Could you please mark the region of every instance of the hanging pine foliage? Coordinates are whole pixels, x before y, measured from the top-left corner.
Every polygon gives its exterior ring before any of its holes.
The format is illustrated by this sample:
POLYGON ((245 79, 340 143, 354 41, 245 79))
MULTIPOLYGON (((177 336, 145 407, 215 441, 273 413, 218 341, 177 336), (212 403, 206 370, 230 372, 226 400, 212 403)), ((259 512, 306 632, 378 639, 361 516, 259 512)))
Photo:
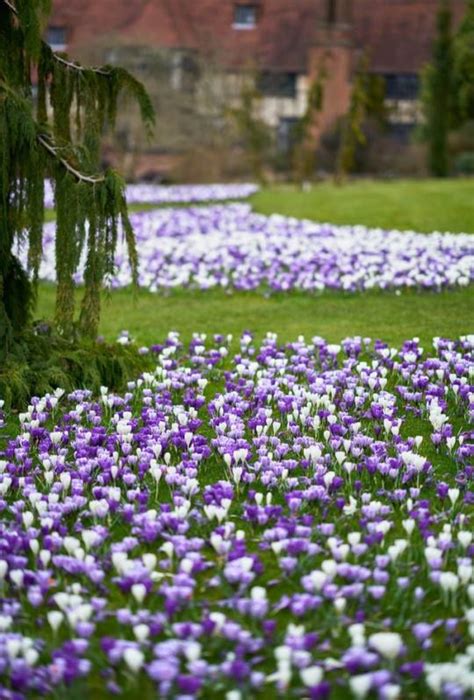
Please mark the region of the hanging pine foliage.
POLYGON ((88 68, 71 61, 64 54, 57 54, 41 39, 51 7, 50 0, 0 0, 0 360, 5 357, 30 320, 42 251, 42 236, 44 213, 44 179, 50 177, 54 184, 57 219, 56 250, 57 296, 55 320, 58 332, 66 338, 72 338, 75 332, 91 337, 97 334, 100 312, 100 291, 105 276, 113 271, 115 250, 120 228, 124 231, 135 282, 137 277, 137 256, 134 237, 127 213, 123 181, 113 169, 100 173, 100 144, 103 131, 114 126, 119 95, 126 93, 138 102, 145 125, 150 129, 154 120, 153 106, 143 86, 123 69, 115 67, 88 68), (75 329, 74 275, 83 251, 86 255, 85 288, 79 319, 79 327, 75 329), (24 272, 15 254, 18 245, 28 246, 29 269, 24 272), (37 99, 33 100, 33 78, 37 99))

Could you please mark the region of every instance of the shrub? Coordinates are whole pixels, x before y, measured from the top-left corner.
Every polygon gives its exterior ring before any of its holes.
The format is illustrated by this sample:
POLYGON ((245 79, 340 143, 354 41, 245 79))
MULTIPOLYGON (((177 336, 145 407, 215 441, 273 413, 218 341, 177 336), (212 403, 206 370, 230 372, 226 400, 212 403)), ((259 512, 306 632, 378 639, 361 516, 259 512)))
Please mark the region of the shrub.
POLYGON ((32 396, 41 396, 60 387, 68 391, 78 388, 89 388, 95 393, 104 385, 113 390, 123 390, 126 386, 127 381, 144 371, 151 363, 149 356, 140 354, 134 344, 126 345, 112 344, 98 341, 82 340, 76 342, 68 341, 53 332, 48 324, 40 322, 33 329, 24 332, 15 345, 15 353, 9 354, 0 369, 0 396, 10 408, 22 408, 32 396))
POLYGON ((474 175, 474 151, 466 151, 459 154, 455 161, 454 166, 455 172, 458 174, 470 175, 474 175))

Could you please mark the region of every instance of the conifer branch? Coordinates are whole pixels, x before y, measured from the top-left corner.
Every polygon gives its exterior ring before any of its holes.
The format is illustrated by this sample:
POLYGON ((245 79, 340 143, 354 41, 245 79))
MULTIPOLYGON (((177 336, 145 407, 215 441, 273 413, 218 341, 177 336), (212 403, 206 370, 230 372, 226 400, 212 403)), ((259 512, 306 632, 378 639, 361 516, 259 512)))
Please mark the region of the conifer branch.
POLYGON ((51 51, 53 57, 56 62, 60 63, 68 68, 78 71, 91 71, 98 74, 107 76, 111 76, 111 71, 103 68, 97 67, 86 67, 71 61, 61 56, 53 51, 51 51))
POLYGON ((9 9, 16 15, 18 14, 15 6, 8 0, 3 0, 4 4, 6 4, 9 9))
POLYGON ((50 9, 51 0, 0 0, 0 200, 8 204, 9 216, 0 216, 0 364, 18 332, 28 326, 34 298, 34 290, 41 260, 44 216, 44 179, 52 176, 55 182, 56 228, 55 252, 57 284, 55 321, 59 333, 72 340, 75 333, 74 314, 75 310, 74 277, 84 249, 88 250, 84 276, 85 287, 78 332, 93 339, 97 335, 100 312, 100 292, 105 276, 114 269, 114 256, 120 231, 123 230, 135 284, 138 264, 134 234, 128 216, 123 179, 111 169, 100 172, 100 144, 105 125, 114 126, 119 96, 124 92, 132 96, 139 106, 144 123, 149 128, 154 121, 153 105, 142 84, 121 67, 86 68, 68 59, 67 55, 56 54, 42 37, 45 21, 50 9), (28 240, 28 271, 23 269, 16 257, 14 247, 16 240, 28 240), (37 105, 32 101, 32 78, 37 79, 38 91, 37 105), (72 122, 75 109, 75 133, 72 122))
POLYGON ((62 164, 64 168, 74 176, 78 181, 85 182, 89 184, 97 184, 105 181, 105 176, 90 176, 83 173, 72 166, 70 162, 58 154, 58 148, 51 143, 45 135, 39 134, 37 138, 40 145, 44 148, 55 158, 62 164))
MULTIPOLYGON (((74 176, 78 181, 85 182, 89 184, 97 184, 105 181, 105 176, 101 175, 87 175, 78 170, 65 158, 58 153, 59 148, 53 143, 48 135, 42 134, 37 134, 36 138, 39 144, 51 155, 62 164, 64 168, 74 176)), ((0 88, 17 100, 19 105, 23 103, 22 98, 18 96, 16 92, 9 87, 4 81, 0 80, 0 88)), ((35 124, 35 130, 37 127, 36 122, 35 124)))

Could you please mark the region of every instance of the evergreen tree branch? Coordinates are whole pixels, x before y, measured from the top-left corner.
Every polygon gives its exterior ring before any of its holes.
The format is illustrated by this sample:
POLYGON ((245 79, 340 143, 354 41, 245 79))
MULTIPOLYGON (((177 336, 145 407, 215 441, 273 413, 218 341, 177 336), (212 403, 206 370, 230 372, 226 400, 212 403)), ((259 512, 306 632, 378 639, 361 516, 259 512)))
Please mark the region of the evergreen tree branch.
MULTIPOLYGON (((39 144, 65 168, 68 172, 72 174, 77 181, 92 184, 102 183, 105 179, 105 175, 87 175, 76 168, 65 158, 59 154, 59 148, 54 144, 49 136, 45 134, 38 133, 36 137, 39 144)), ((38 129, 38 126, 31 115, 28 111, 27 106, 24 99, 20 96, 10 87, 4 81, 0 80, 0 89, 11 96, 16 102, 19 108, 24 110, 24 118, 34 124, 33 128, 38 129)))
POLYGON ((85 182, 89 184, 97 184, 105 181, 105 176, 95 176, 87 175, 78 170, 67 160, 58 154, 58 147, 53 145, 47 136, 39 134, 37 138, 41 146, 59 162, 69 172, 80 182, 85 182))
POLYGON ((101 69, 85 68, 54 52, 42 38, 44 26, 51 9, 51 0, 0 0, 0 178, 0 357, 0 362, 5 358, 17 336, 29 323, 41 259, 44 212, 44 181, 47 176, 54 180, 56 216, 56 264, 57 286, 55 319, 58 332, 71 340, 77 331, 92 338, 96 338, 100 314, 100 292, 105 276, 113 272, 119 231, 123 230, 133 277, 136 284, 138 263, 134 235, 127 212, 124 181, 112 170, 100 171, 100 141, 106 126, 114 127, 120 95, 130 95, 138 105, 145 125, 150 128, 154 121, 153 105, 143 86, 129 73, 120 67, 105 66, 101 69), (78 327, 74 321, 74 274, 79 264, 82 250, 87 250, 85 289, 78 327), (21 267, 14 250, 15 241, 28 242, 28 271, 21 267), (38 97, 36 105, 32 98, 32 77, 37 81, 38 97))
POLYGON ((6 4, 9 9, 16 15, 18 14, 15 6, 8 0, 3 0, 4 4, 6 4))
MULTIPOLYGON (((51 52, 55 61, 69 68, 80 72, 83 71, 91 71, 97 74, 108 76, 112 75, 112 71, 104 68, 98 67, 86 67, 71 61, 61 56, 53 51, 51 52)), ((49 46, 48 44, 45 45, 49 46)))

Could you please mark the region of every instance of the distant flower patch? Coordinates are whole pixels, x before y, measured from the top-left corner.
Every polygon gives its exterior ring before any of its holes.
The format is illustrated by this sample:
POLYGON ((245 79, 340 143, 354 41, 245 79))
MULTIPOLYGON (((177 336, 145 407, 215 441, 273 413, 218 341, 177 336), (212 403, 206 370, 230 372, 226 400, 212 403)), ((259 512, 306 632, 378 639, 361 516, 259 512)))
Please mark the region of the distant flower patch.
MULTIPOLYGON (((474 237, 466 234, 433 233, 426 234, 323 224, 274 215, 269 217, 253 213, 246 203, 198 208, 156 210, 134 214, 132 220, 137 237, 140 265, 139 284, 153 292, 178 287, 205 289, 219 287, 225 289, 275 291, 300 290, 314 292, 326 289, 355 290, 415 288, 438 290, 448 286, 467 285, 474 277, 474 237)), ((46 226, 42 278, 55 280, 54 257, 54 223, 46 226)), ((124 287, 132 282, 126 253, 123 246, 116 257, 117 272, 110 281, 111 287, 124 287)))
MULTIPOLYGON (((148 351, 156 356, 157 370, 129 383, 127 394, 117 396, 104 387, 97 398, 84 389, 34 398, 19 417, 18 435, 7 440, 3 433, 10 423, 0 403, 0 675, 2 699, 67 697, 77 690, 89 697, 124 693, 162 698, 327 698, 472 698, 474 621, 472 447, 468 424, 474 417, 474 335, 452 340, 436 338, 431 349, 411 338, 399 351, 380 341, 353 337, 332 345, 317 337, 281 345, 271 333, 259 345, 245 332, 233 357, 229 337, 196 335, 187 348, 174 333, 148 351)), ((119 342, 131 343, 125 332, 119 342)))
MULTIPOLYGON (((194 203, 218 201, 245 199, 256 193, 259 189, 257 185, 246 183, 198 185, 173 185, 165 186, 142 183, 126 185, 126 197, 129 204, 153 204, 160 205, 165 204, 194 203)), ((51 182, 47 181, 45 185, 45 207, 50 209, 54 208, 54 192, 51 182)))

